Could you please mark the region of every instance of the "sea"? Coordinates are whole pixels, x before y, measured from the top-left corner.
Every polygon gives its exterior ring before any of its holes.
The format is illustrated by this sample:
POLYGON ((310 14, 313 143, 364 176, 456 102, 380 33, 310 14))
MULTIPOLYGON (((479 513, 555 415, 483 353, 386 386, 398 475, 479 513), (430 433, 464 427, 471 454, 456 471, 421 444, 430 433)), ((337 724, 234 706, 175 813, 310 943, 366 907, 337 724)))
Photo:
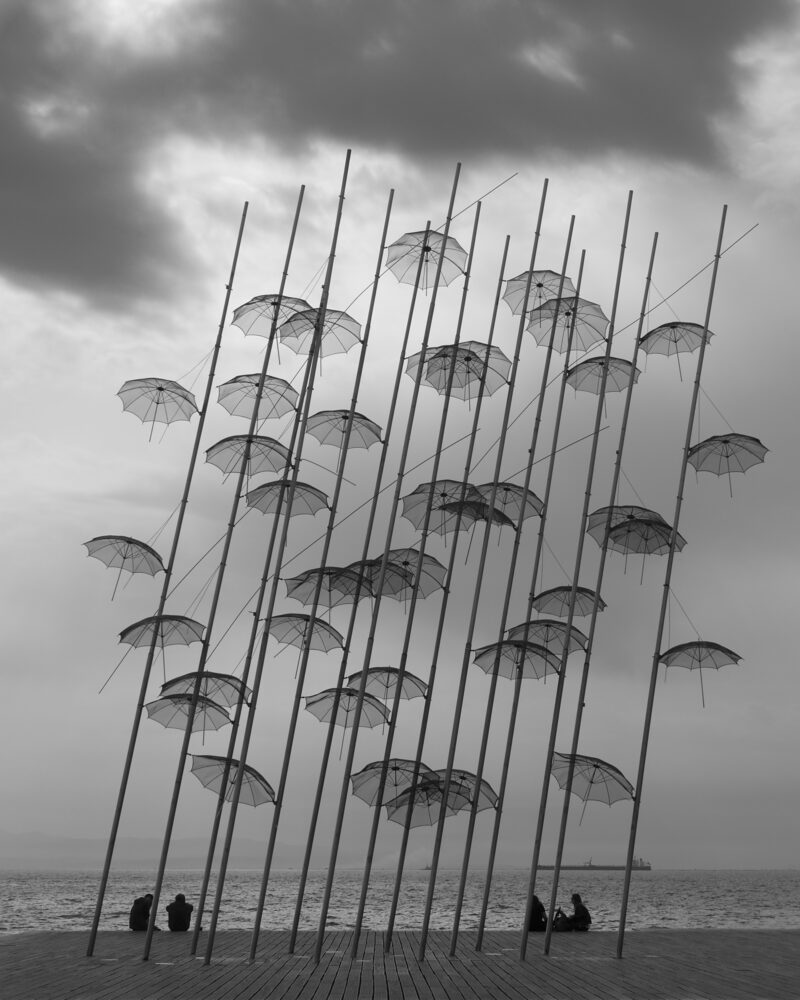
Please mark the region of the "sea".
MULTIPOLYGON (((628 930, 724 928, 800 928, 800 869, 783 870, 670 870, 633 872, 626 924, 628 930)), ((93 917, 99 883, 98 871, 0 871, 0 934, 50 930, 88 930, 93 917)), ((616 871, 571 870, 561 872, 557 903, 569 912, 571 893, 579 892, 593 917, 593 930, 617 930, 624 872, 616 871)), ((522 926, 529 871, 520 869, 500 869, 493 876, 486 929, 517 930, 522 926)), ((228 871, 218 921, 218 929, 252 929, 262 872, 228 871)), ((152 872, 116 871, 109 880, 99 929, 104 930, 126 929, 132 899, 151 890, 152 872)), ((262 929, 286 929, 293 923, 300 875, 295 869, 272 872, 262 922, 262 929)), ((333 884, 327 926, 333 930, 353 927, 361 888, 361 870, 338 870, 333 884)), ((420 927, 431 873, 420 869, 405 872, 395 926, 398 930, 420 927)), ((386 927, 394 883, 394 870, 374 870, 371 875, 363 928, 380 930, 386 927)), ((430 929, 451 930, 461 870, 444 870, 438 872, 430 929)), ((166 873, 159 904, 159 923, 166 924, 165 906, 181 891, 189 902, 196 904, 202 882, 201 871, 187 870, 166 873)), ((324 871, 309 872, 299 928, 317 930, 326 877, 324 871)), ((475 871, 467 880, 460 926, 464 930, 477 928, 483 899, 483 875, 475 871)), ((547 907, 551 891, 551 872, 543 871, 537 876, 536 893, 547 907)), ((212 882, 207 905, 213 904, 215 886, 212 882)))

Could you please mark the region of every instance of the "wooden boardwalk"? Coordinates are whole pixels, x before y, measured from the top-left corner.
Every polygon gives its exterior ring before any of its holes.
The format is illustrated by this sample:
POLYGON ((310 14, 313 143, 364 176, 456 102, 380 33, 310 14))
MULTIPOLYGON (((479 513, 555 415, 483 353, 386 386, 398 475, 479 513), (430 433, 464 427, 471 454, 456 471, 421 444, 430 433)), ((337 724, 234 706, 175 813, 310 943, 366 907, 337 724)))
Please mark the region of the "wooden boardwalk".
POLYGON ((100 933, 94 957, 86 958, 87 932, 47 932, 0 936, 0 995, 3 1000, 314 1000, 524 1000, 784 1000, 800 998, 800 931, 646 931, 627 934, 624 960, 614 958, 616 936, 608 931, 555 937, 550 957, 541 955, 541 936, 531 937, 527 960, 520 963, 515 932, 487 932, 482 953, 474 951, 474 933, 462 933, 456 957, 449 957, 449 933, 431 933, 425 962, 417 962, 418 933, 397 932, 391 953, 384 954, 382 933, 364 932, 356 961, 349 959, 350 932, 329 933, 320 965, 313 964, 314 933, 301 933, 295 954, 287 954, 288 932, 262 932, 257 962, 248 964, 249 933, 237 931, 219 932, 211 966, 188 954, 189 936, 163 932, 154 938, 150 961, 141 961, 144 935, 114 931, 100 933))

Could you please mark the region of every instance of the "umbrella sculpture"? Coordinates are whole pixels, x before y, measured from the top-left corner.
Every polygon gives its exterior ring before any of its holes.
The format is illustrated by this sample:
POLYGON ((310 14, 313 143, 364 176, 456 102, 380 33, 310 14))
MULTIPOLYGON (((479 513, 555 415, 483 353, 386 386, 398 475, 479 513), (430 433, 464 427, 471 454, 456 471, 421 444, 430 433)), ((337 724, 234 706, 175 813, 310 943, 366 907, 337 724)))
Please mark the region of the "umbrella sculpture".
POLYGON ((157 644, 162 647, 177 644, 188 645, 203 639, 204 624, 185 616, 163 614, 143 619, 125 628, 120 634, 120 642, 129 644, 134 647, 151 646, 155 635, 157 644))
MULTIPOLYGON (((470 399, 483 378, 484 394, 491 395, 508 382, 511 363, 499 348, 473 341, 466 341, 457 344, 428 348, 425 353, 423 377, 421 381, 435 389, 440 395, 444 395, 450 386, 450 394, 462 399, 470 399)), ((422 351, 408 358, 406 372, 415 381, 421 362, 422 351)))
POLYGON ((123 410, 135 414, 143 423, 151 422, 150 435, 151 439, 155 423, 169 424, 176 421, 189 420, 198 409, 194 395, 175 381, 153 377, 129 380, 125 382, 117 394, 122 402, 123 410))
MULTIPOLYGON (((422 826, 431 826, 438 821, 442 803, 444 799, 444 787, 438 777, 431 778, 426 775, 414 786, 413 795, 411 787, 405 789, 395 798, 384 803, 389 821, 411 828, 422 826), (410 818, 408 814, 410 803, 413 803, 410 818)), ((452 816, 470 806, 472 788, 468 785, 462 785, 455 781, 451 781, 446 800, 445 815, 452 816)))
POLYGON ((279 418, 296 409, 299 394, 286 380, 277 377, 265 376, 259 396, 258 388, 262 378, 260 373, 236 376, 218 387, 218 401, 231 415, 244 417, 250 419, 258 395, 258 419, 279 418))
POLYGON ((568 655, 579 648, 585 648, 589 638, 573 625, 568 627, 566 623, 553 619, 536 619, 529 622, 514 626, 506 631, 506 638, 539 643, 561 656, 566 644, 568 648, 568 655))
POLYGON ((580 820, 582 820, 586 805, 590 800, 603 802, 610 806, 617 801, 634 798, 634 787, 618 768, 598 758, 577 754, 573 755, 563 754, 554 751, 551 766, 551 773, 562 789, 567 786, 570 767, 574 767, 570 791, 584 802, 580 820))
MULTIPOLYGON (((346 434, 348 421, 351 415, 349 410, 325 410, 312 415, 307 420, 306 431, 323 444, 340 447, 346 434)), ((367 449, 372 445, 381 441, 381 427, 360 413, 352 412, 352 425, 348 442, 349 446, 367 449)))
MULTIPOLYGON (((210 755, 188 755, 192 757, 191 771, 203 786, 219 794, 227 771, 227 785, 225 797, 226 801, 232 801, 240 763, 237 759, 210 755)), ((275 802, 275 792, 263 776, 255 769, 245 764, 238 802, 255 807, 268 802, 275 802)))
MULTIPOLYGON (((291 480, 285 479, 261 485, 246 494, 246 503, 248 507, 253 507, 265 514, 274 513, 279 510, 282 502, 291 487, 291 480)), ((296 481, 294 489, 291 516, 306 515, 312 516, 324 509, 329 509, 328 499, 325 493, 318 489, 302 482, 296 481)))
MULTIPOLYGON (((480 784, 477 784, 477 778, 474 773, 457 768, 451 768, 451 784, 455 784, 469 790, 470 800, 475 798, 477 789, 478 811, 496 807, 498 802, 498 797, 491 785, 485 779, 481 779, 480 784)), ((444 782, 446 774, 446 768, 434 770, 440 781, 444 782)))
POLYGON ((532 490, 527 490, 516 484, 508 482, 500 482, 496 484, 489 482, 476 487, 478 492, 486 503, 490 502, 494 490, 494 506, 514 521, 540 515, 544 505, 532 490))
POLYGON ((679 666, 691 670, 699 670, 702 703, 705 708, 702 672, 703 667, 717 669, 725 665, 736 664, 741 660, 741 656, 728 648, 713 642, 698 640, 677 645, 672 647, 659 656, 659 662, 664 663, 666 667, 673 666, 679 666))
POLYGON ((413 589, 414 574, 403 567, 388 561, 381 579, 381 568, 382 558, 375 558, 349 564, 346 569, 361 575, 366 582, 368 592, 375 595, 379 594, 398 600, 404 600, 409 597, 413 589))
MULTIPOLYGON (((572 590, 571 586, 562 586, 540 592, 533 599, 531 607, 540 613, 549 614, 558 617, 566 617, 569 611, 570 599, 572 590)), ((585 616, 591 613, 595 599, 595 591, 580 586, 576 588, 574 615, 579 616, 585 616)), ((606 609, 606 603, 600 598, 598 604, 598 612, 606 609)))
POLYGON ((274 325, 280 326, 296 314, 311 309, 310 304, 303 299, 289 296, 274 294, 257 295, 234 310, 231 323, 241 329, 245 335, 254 335, 268 338, 274 325))
POLYGON ((104 535, 95 537, 84 543, 89 556, 98 559, 108 567, 119 569, 112 596, 112 601, 123 570, 132 574, 143 573, 153 576, 160 572, 164 572, 164 567, 160 556, 154 549, 145 543, 129 536, 104 535))
POLYGON ((572 351, 585 351, 604 338, 609 321, 598 304, 573 296, 564 298, 559 302, 554 299, 531 311, 527 328, 533 335, 538 345, 548 344, 555 319, 555 336, 552 348, 559 353, 565 353, 569 339, 570 328, 574 320, 574 331, 572 341, 572 351))
POLYGON ((263 472, 278 473, 284 470, 289 462, 290 452, 285 446, 271 437, 254 435, 250 438, 246 435, 236 435, 222 439, 206 451, 206 461, 220 469, 225 474, 238 473, 249 441, 248 475, 252 476, 263 472))
POLYGON ((528 276, 531 275, 531 279, 526 312, 539 308, 549 300, 558 298, 560 289, 562 297, 573 297, 576 292, 575 286, 569 278, 551 270, 525 271, 507 281, 503 299, 510 307, 512 314, 517 315, 521 314, 525 305, 525 293, 528 286, 528 276))
POLYGON ((468 254, 453 237, 448 236, 446 240, 442 234, 434 230, 407 232, 386 248, 386 266, 400 282, 415 285, 422 257, 420 284, 426 290, 433 285, 436 278, 437 269, 441 259, 440 282, 445 286, 451 283, 456 277, 464 272, 468 254))
POLYGON ((439 779, 422 761, 399 758, 391 758, 385 763, 383 760, 372 762, 351 776, 352 790, 353 794, 371 806, 377 802, 381 774, 386 763, 386 776, 384 788, 384 803, 394 799, 411 786, 416 771, 418 781, 439 779))
MULTIPOLYGON (((194 695, 186 693, 180 693, 164 696, 145 705, 149 717, 166 727, 185 730, 194 695)), ((199 695, 192 726, 192 732, 217 730, 231 722, 228 712, 224 707, 205 697, 199 695)))
MULTIPOLYGON (((422 567, 420 571, 417 590, 420 596, 426 598, 439 589, 443 589, 447 574, 446 568, 436 559, 424 552, 422 557, 422 567)), ((420 558, 420 553, 414 548, 389 549, 388 559, 392 564, 399 566, 411 575, 412 580, 415 579, 420 558)))
MULTIPOLYGON (((400 687, 400 697, 407 700, 425 696, 427 692, 427 684, 414 674, 405 670, 401 681, 398 668, 386 667, 370 667, 367 671, 367 678, 365 686, 365 691, 383 701, 387 701, 393 697, 399 683, 400 687)), ((358 671, 347 677, 346 686, 358 689, 364 671, 358 671)))
POLYGON ((269 633, 278 643, 294 645, 300 647, 308 640, 310 649, 321 651, 326 653, 336 648, 343 648, 344 642, 343 636, 337 630, 321 619, 316 617, 312 619, 310 615, 295 613, 273 616, 269 623, 269 633), (309 635, 309 622, 313 622, 309 635))
MULTIPOLYGON (((343 311, 327 309, 324 316, 318 353, 319 358, 339 353, 345 353, 360 341, 361 325, 352 317, 343 311)), ((287 346, 297 354, 310 354, 319 317, 319 310, 313 308, 297 313, 279 327, 280 342, 287 346)))
MULTIPOLYGON (((305 709, 321 721, 343 726, 340 758, 343 748, 346 729, 354 727, 356 710, 359 697, 358 689, 347 687, 331 688, 305 698, 305 709)), ((389 719, 389 710, 375 696, 364 694, 358 721, 358 726, 362 728, 373 728, 378 725, 384 725, 389 719)))
POLYGON ((501 642, 493 643, 473 650, 473 662, 489 675, 496 671, 499 675, 513 680, 518 677, 540 679, 549 674, 558 673, 560 668, 560 659, 557 655, 538 643, 519 639, 507 639, 501 642))
POLYGON ((628 361, 615 357, 603 358, 599 357, 585 359, 570 368, 565 381, 577 391, 586 391, 599 394, 603 386, 603 377, 605 371, 606 377, 604 388, 606 392, 616 392, 625 390, 628 386, 632 369, 634 383, 638 381, 640 372, 628 361))
POLYGON ((597 509, 588 516, 587 523, 587 532, 601 547, 604 541, 609 509, 611 509, 611 515, 609 529, 614 528, 629 519, 642 519, 661 523, 668 528, 668 524, 661 515, 654 511, 638 505, 618 505, 611 508, 607 506, 597 509))
MULTIPOLYGON (((629 515, 609 530, 607 537, 607 550, 625 553, 625 568, 627 568, 627 556, 632 553, 642 553, 642 566, 640 583, 643 579, 644 567, 644 556, 649 555, 662 555, 669 552, 672 533, 672 527, 660 518, 654 519, 629 515)), ((681 551, 686 543, 682 535, 676 532, 675 551, 681 551)))
MULTIPOLYGON (((668 356, 675 355, 678 363, 679 375, 682 380, 682 373, 680 367, 680 353, 691 352, 698 349, 703 339, 704 327, 700 324, 676 321, 663 324, 643 336, 639 342, 639 346, 647 355, 654 354, 660 354, 668 356)), ((709 329, 706 334, 706 341, 710 340, 713 335, 709 329)))
MULTIPOLYGON (((446 503, 460 500, 464 484, 460 481, 445 479, 421 484, 403 498, 402 516, 411 522, 417 530, 421 530, 425 522, 430 501, 431 511, 441 511, 446 503), (431 487, 433 491, 431 496, 431 487)), ((464 495, 464 500, 482 501, 482 497, 477 488, 468 483, 464 495)))
MULTIPOLYGON (((237 676, 211 671, 204 671, 201 676, 199 693, 202 697, 227 708, 232 707, 238 703, 240 696, 244 693, 244 701, 249 704, 253 692, 237 676)), ((197 680, 197 672, 191 672, 166 681, 162 686, 160 693, 162 697, 170 695, 192 694, 197 680)))
POLYGON ((309 569, 294 577, 285 579, 287 590, 287 596, 305 604, 312 604, 316 590, 317 577, 321 575, 323 579, 323 585, 319 595, 318 603, 329 608, 340 604, 355 603, 357 599, 375 596, 368 583, 362 575, 350 569, 335 566, 309 569))
POLYGON ((732 496, 731 473, 743 473, 751 467, 764 461, 768 449, 755 437, 734 433, 729 433, 708 438, 689 449, 687 460, 698 472, 710 472, 719 476, 728 474, 730 495, 732 496))
POLYGON ((495 524, 501 528, 506 527, 516 528, 514 522, 500 510, 483 501, 466 500, 462 501, 450 501, 441 505, 440 509, 443 515, 439 524, 431 529, 440 534, 444 534, 455 529, 457 523, 461 530, 466 530, 474 526, 477 521, 486 521, 488 525, 495 524))

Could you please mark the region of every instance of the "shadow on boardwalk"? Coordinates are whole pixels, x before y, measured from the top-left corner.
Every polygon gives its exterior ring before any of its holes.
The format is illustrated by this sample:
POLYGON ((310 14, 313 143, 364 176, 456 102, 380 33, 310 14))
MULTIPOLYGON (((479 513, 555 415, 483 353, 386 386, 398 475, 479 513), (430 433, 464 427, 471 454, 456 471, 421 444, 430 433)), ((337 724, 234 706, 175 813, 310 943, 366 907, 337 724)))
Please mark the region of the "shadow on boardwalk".
POLYGON ((425 962, 416 961, 419 936, 413 932, 397 932, 391 954, 384 955, 382 933, 363 933, 357 960, 349 959, 350 932, 330 932, 319 966, 313 964, 314 933, 301 933, 295 954, 287 954, 287 932, 262 932, 257 962, 248 964, 249 932, 219 932, 211 966, 188 954, 190 935, 157 934, 148 963, 140 960, 145 937, 127 932, 101 932, 93 959, 85 956, 88 932, 40 932, 0 937, 0 978, 3 1000, 174 1000, 189 997, 207 1000, 374 1000, 592 1000, 686 1000, 700 997, 709 1000, 795 1000, 800 994, 800 931, 708 931, 636 931, 627 934, 624 960, 615 959, 616 935, 608 931, 554 938, 550 957, 541 955, 541 937, 531 937, 526 962, 518 961, 518 938, 515 932, 487 932, 482 953, 474 951, 474 934, 462 933, 456 957, 449 957, 449 933, 431 933, 425 962))

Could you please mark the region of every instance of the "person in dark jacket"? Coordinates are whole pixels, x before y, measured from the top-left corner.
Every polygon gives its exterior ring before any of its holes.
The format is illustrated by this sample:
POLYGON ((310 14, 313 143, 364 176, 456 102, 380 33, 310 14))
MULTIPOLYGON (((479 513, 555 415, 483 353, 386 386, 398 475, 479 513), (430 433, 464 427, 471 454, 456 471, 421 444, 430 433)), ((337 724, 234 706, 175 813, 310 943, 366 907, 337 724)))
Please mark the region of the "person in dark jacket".
POLYGON ((168 918, 168 926, 170 931, 175 931, 184 932, 189 930, 191 915, 193 909, 192 905, 186 903, 184 894, 180 893, 176 895, 175 900, 166 907, 168 918))
POLYGON ((544 906, 536 895, 534 895, 528 932, 542 932, 546 931, 547 923, 547 918, 544 906))
POLYGON ((568 916, 559 908, 556 912, 554 919, 554 925, 553 929, 556 931, 588 931, 592 921, 590 914, 587 908, 583 903, 580 895, 576 893, 570 897, 574 908, 573 914, 568 916))
POLYGON ((151 906, 153 898, 152 894, 147 893, 144 896, 136 898, 131 908, 129 918, 129 928, 134 931, 147 931, 149 920, 151 906))

